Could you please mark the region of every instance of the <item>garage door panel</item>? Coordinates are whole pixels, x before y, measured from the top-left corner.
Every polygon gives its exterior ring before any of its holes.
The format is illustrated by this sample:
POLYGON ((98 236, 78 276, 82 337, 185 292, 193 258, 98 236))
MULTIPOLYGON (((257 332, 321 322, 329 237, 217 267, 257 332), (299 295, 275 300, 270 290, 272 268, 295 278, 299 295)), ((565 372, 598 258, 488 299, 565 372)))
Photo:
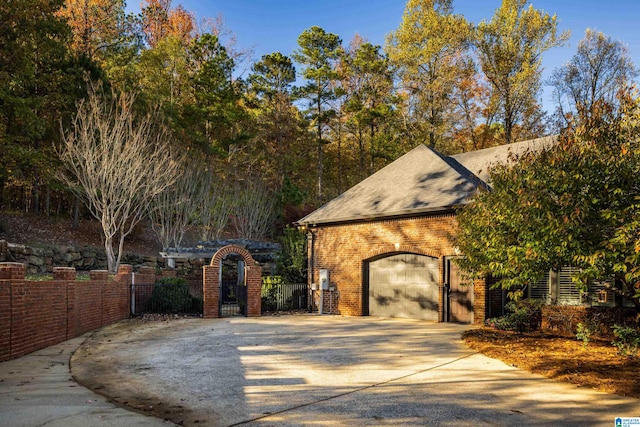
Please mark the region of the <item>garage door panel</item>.
POLYGON ((374 261, 369 264, 369 314, 373 316, 414 318, 428 320, 438 320, 438 258, 412 254, 398 254, 374 261))

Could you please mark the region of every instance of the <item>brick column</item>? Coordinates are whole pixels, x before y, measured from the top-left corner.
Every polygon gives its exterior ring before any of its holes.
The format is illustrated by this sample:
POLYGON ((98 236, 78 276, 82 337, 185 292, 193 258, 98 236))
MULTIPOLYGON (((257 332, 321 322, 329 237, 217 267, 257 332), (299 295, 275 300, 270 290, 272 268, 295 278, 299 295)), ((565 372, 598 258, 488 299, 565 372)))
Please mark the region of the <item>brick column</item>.
POLYGON ((220 281, 220 263, 215 266, 203 266, 203 318, 216 318, 220 317, 219 307, 220 281))
POLYGON ((59 280, 76 281, 76 269, 73 267, 53 267, 53 280, 59 280))
POLYGON ((257 265, 247 265, 245 268, 247 292, 247 311, 246 313, 247 317, 257 317, 261 316, 261 302, 262 272, 261 266, 257 265))
POLYGON ((486 280, 482 279, 476 279, 473 283, 473 290, 474 296, 473 307, 474 314, 473 324, 483 324, 487 317, 487 285, 488 287, 486 280))
POLYGON ((131 279, 133 271, 133 267, 130 265, 125 264, 121 264, 118 269, 115 279, 116 281, 125 280, 130 286, 131 282, 131 279))
POLYGON ((11 356, 12 347, 11 342, 12 318, 12 285, 17 282, 23 284, 26 270, 26 265, 19 263, 0 263, 0 361, 9 360, 11 356))
POLYGON ((109 272, 106 270, 92 270, 89 272, 90 280, 103 281, 107 281, 108 279, 109 272))
POLYGON ((21 263, 0 263, 0 280, 24 280, 26 271, 26 265, 21 263))

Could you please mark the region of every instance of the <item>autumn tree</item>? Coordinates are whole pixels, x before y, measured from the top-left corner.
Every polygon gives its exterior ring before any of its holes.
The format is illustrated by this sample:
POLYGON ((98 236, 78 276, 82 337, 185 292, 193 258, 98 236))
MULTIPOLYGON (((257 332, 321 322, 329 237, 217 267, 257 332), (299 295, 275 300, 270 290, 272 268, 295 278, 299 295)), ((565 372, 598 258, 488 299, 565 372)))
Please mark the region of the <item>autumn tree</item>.
POLYGON ((638 98, 627 93, 618 99, 623 115, 614 114, 614 108, 601 101, 592 106, 592 114, 586 121, 577 123, 562 135, 557 144, 539 153, 532 152, 513 158, 510 163, 493 167, 490 177, 491 190, 481 191, 459 212, 458 219, 460 229, 456 243, 465 256, 458 263, 473 277, 490 275, 499 280, 494 287, 506 289, 517 295, 525 285, 535 283, 546 272, 570 265, 582 270, 576 278, 576 285, 585 291, 589 280, 604 283, 608 289, 632 301, 640 314, 640 258, 638 254, 640 225, 640 189, 635 178, 640 171, 640 107, 638 98))
POLYGON ((343 56, 341 70, 342 86, 346 96, 345 109, 347 130, 356 141, 358 161, 357 165, 358 179, 362 179, 378 170, 376 162, 381 158, 388 157, 388 140, 393 140, 391 127, 395 114, 397 100, 393 92, 393 84, 394 74, 388 58, 382 51, 380 46, 371 44, 356 36, 343 56))
POLYGON ((459 61, 459 71, 456 76, 451 97, 451 107, 447 113, 447 120, 451 125, 449 136, 450 140, 443 149, 443 153, 450 154, 471 151, 492 147, 501 144, 503 134, 502 127, 496 121, 497 108, 494 101, 491 97, 489 85, 473 59, 469 56, 459 61))
POLYGON ((196 22, 193 14, 184 9, 182 5, 172 8, 171 6, 172 0, 145 0, 142 5, 141 10, 141 23, 145 41, 151 48, 155 48, 159 42, 169 37, 173 37, 181 41, 183 45, 188 45, 191 40, 196 36, 196 22))
POLYGON ((14 190, 28 195, 22 209, 38 213, 42 210, 48 213, 49 193, 56 180, 53 172, 57 167, 54 149, 59 140, 59 120, 67 120, 71 117, 77 98, 82 97, 84 91, 76 89, 83 84, 85 68, 67 48, 71 37, 69 28, 59 14, 63 1, 20 0, 0 3, 0 113, 0 194, 5 195, 5 189, 14 190))
POLYGON ((264 56, 254 64, 248 79, 250 92, 249 96, 255 96, 254 107, 254 112, 257 129, 253 139, 256 146, 254 153, 256 159, 261 165, 265 177, 271 175, 275 186, 281 188, 284 183, 285 177, 293 172, 302 149, 299 145, 302 124, 299 111, 294 104, 293 87, 296 77, 295 68, 290 58, 279 52, 275 52, 264 56))
POLYGON ((171 117, 176 117, 181 106, 192 100, 193 95, 191 87, 191 65, 189 59, 189 46, 184 44, 180 38, 168 36, 155 43, 153 47, 145 50, 140 54, 136 66, 139 77, 138 85, 142 93, 143 100, 152 105, 162 106, 163 112, 171 117))
POLYGON ((632 61, 628 50, 622 42, 613 40, 604 34, 587 28, 584 38, 578 43, 577 52, 566 64, 554 70, 549 82, 553 89, 559 117, 563 126, 580 111, 588 116, 577 119, 586 120, 591 116, 595 107, 603 102, 618 109, 620 105, 617 101, 619 94, 627 89, 637 75, 637 71, 632 61))
POLYGON ((410 137, 416 142, 426 141, 429 146, 435 147, 452 125, 446 121, 446 114, 451 105, 451 98, 461 65, 460 61, 470 40, 472 33, 472 26, 463 16, 453 14, 452 0, 408 0, 401 24, 389 37, 386 48, 390 59, 398 68, 402 84, 401 88, 406 100, 405 112, 410 137))
POLYGON ((492 96, 499 110, 499 116, 504 127, 504 135, 505 143, 514 142, 514 133, 517 126, 527 122, 525 115, 535 114, 539 109, 538 101, 541 85, 541 63, 544 52, 563 43, 569 36, 568 31, 557 35, 557 18, 527 5, 527 0, 504 0, 489 22, 484 20, 478 24, 476 31, 476 42, 477 52, 482 69, 492 88, 492 96))
POLYGON ((63 8, 59 11, 59 15, 66 20, 73 32, 72 48, 81 55, 99 62, 104 61, 108 51, 123 43, 129 33, 132 17, 126 17, 124 0, 65 0, 63 8))
POLYGON ((313 26, 302 33, 298 38, 299 49, 296 50, 293 56, 294 60, 303 66, 302 76, 306 79, 306 83, 300 90, 301 96, 308 100, 308 116, 315 130, 317 159, 317 199, 321 203, 324 197, 323 181, 324 165, 324 145, 329 142, 324 137, 325 129, 330 118, 334 112, 327 105, 335 96, 331 83, 338 77, 335 68, 335 64, 339 57, 342 49, 341 40, 336 34, 330 33, 319 27, 313 26))
POLYGON ((240 92, 232 76, 235 65, 233 59, 229 56, 225 47, 221 45, 218 38, 211 34, 203 34, 193 41, 189 50, 190 66, 192 70, 190 81, 194 94, 193 103, 184 106, 184 124, 198 144, 227 157, 238 140, 239 126, 242 122, 244 111, 238 103, 240 92))
POLYGON ((79 102, 77 115, 69 128, 64 131, 60 157, 67 171, 65 178, 70 188, 83 198, 92 215, 101 223, 104 236, 104 242, 109 271, 117 271, 123 252, 125 239, 147 214, 149 206, 154 198, 175 182, 178 174, 177 162, 172 158, 167 135, 154 126, 155 118, 151 115, 138 117, 133 107, 135 97, 130 94, 115 95, 110 100, 98 88, 92 87, 87 99, 79 102))

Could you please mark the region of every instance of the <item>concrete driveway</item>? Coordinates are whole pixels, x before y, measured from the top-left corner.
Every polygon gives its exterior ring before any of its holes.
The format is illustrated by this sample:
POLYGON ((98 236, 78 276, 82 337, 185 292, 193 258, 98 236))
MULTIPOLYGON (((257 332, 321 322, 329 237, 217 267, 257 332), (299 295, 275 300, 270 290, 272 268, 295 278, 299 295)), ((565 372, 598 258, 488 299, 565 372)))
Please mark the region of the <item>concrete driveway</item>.
POLYGON ((308 315, 253 318, 232 318, 213 320, 190 319, 158 323, 123 322, 96 332, 75 353, 71 366, 76 380, 119 402, 184 425, 228 426, 233 425, 280 426, 287 425, 316 426, 427 425, 467 426, 560 425, 614 425, 614 417, 640 416, 640 401, 578 388, 521 371, 468 349, 460 342, 460 335, 468 326, 406 320, 308 315))

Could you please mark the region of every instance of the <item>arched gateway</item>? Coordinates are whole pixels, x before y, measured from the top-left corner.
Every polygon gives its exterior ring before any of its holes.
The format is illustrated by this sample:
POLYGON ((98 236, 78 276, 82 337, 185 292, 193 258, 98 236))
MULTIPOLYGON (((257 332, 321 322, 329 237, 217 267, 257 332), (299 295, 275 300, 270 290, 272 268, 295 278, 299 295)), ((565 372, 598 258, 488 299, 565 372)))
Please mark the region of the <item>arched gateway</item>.
POLYGON ((236 245, 228 245, 218 250, 213 256, 209 266, 203 266, 203 292, 204 296, 203 313, 203 318, 216 318, 221 317, 220 305, 222 260, 230 254, 235 254, 240 256, 244 262, 244 278, 246 286, 246 292, 247 298, 245 315, 248 317, 257 317, 261 315, 261 277, 262 271, 261 266, 257 264, 248 251, 243 247, 236 245))

